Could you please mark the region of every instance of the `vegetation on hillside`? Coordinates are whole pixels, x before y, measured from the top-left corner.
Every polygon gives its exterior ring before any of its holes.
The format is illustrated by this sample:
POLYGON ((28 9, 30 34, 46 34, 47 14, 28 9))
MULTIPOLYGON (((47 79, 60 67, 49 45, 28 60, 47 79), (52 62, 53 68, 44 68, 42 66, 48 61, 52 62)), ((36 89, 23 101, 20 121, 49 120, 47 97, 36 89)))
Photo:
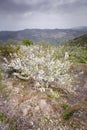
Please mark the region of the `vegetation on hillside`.
POLYGON ((74 63, 87 63, 87 34, 83 35, 74 39, 61 43, 60 46, 63 46, 64 50, 63 48, 63 52, 67 51, 69 55, 69 60, 70 60, 74 63))
POLYGON ((86 83, 87 73, 87 50, 86 46, 79 45, 68 43, 69 44, 52 45, 44 43, 38 44, 33 44, 33 42, 28 39, 24 39, 21 45, 17 45, 9 44, 1 45, 0 48, 0 70, 1 68, 0 77, 0 125, 7 130, 30 130, 28 129, 37 130, 41 129, 46 130, 58 130, 56 129, 63 130, 70 130, 74 129, 82 130, 86 130, 87 126, 87 121, 86 119, 87 115, 86 113, 87 109, 86 96, 87 98, 86 89, 87 81, 86 83))
POLYGON ((83 35, 79 37, 77 37, 71 40, 64 42, 62 43, 64 44, 68 46, 68 45, 71 46, 79 46, 86 47, 87 50, 87 34, 83 35))
POLYGON ((9 43, 5 45, 0 45, 0 56, 8 57, 12 54, 17 53, 20 48, 17 44, 17 46, 15 45, 9 44, 9 43))

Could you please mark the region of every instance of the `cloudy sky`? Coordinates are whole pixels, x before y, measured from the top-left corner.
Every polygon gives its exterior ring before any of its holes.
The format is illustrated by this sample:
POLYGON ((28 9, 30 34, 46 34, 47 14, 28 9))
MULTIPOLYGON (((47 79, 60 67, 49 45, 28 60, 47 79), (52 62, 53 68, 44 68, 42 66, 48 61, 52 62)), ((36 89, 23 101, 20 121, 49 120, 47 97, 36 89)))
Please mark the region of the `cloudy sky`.
POLYGON ((87 26, 87 0, 0 0, 0 30, 16 30, 28 28, 69 28, 79 26, 87 26))

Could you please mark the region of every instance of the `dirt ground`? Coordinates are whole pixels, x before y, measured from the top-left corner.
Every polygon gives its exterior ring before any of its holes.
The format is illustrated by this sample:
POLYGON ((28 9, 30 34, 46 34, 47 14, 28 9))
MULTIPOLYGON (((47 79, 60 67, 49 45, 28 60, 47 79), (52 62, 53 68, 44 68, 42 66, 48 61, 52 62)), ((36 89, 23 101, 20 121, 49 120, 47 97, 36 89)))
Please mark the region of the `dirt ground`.
POLYGON ((2 79, 2 83, 5 87, 4 88, 0 93, 0 130, 87 130, 87 68, 86 66, 84 70, 84 65, 79 65, 79 67, 74 65, 73 65, 69 71, 69 73, 73 76, 73 80, 71 84, 67 85, 62 85, 57 82, 52 82, 48 84, 48 88, 45 83, 45 91, 42 87, 41 89, 39 83, 32 78, 26 81, 18 79, 17 77, 10 77, 4 78, 2 79))

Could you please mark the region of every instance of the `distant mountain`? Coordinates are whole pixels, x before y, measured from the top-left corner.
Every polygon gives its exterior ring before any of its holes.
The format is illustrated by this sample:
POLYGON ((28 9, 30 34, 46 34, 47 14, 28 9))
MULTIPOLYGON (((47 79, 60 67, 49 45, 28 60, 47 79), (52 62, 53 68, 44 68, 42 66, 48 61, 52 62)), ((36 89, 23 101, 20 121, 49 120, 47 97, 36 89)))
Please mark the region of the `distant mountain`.
POLYGON ((83 46, 87 47, 87 34, 83 34, 85 35, 80 36, 66 42, 65 43, 65 44, 73 46, 74 45, 83 46))
POLYGON ((17 31, 1 31, 0 34, 0 40, 4 41, 4 42, 10 39, 21 41, 22 40, 25 38, 27 38, 35 42, 35 43, 40 42, 54 43, 55 44, 65 41, 69 40, 87 33, 87 27, 81 27, 81 28, 65 29, 28 29, 17 31))

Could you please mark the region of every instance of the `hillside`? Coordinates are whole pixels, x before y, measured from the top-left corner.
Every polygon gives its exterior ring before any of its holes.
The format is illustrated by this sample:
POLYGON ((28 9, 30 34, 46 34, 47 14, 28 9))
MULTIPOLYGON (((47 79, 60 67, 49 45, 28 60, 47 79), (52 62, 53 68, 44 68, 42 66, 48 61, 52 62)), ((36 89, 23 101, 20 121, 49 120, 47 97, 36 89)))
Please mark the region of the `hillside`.
POLYGON ((71 46, 75 45, 73 46, 77 45, 75 46, 83 46, 87 47, 87 34, 83 35, 79 37, 77 37, 73 39, 66 42, 64 43, 70 45, 71 46))
POLYGON ((28 46, 22 45, 10 45, 0 46, 0 81, 0 126, 1 130, 86 130, 87 126, 87 69, 87 51, 84 47, 76 46, 70 47, 72 46, 57 46, 44 44, 32 45, 28 46))
POLYGON ((85 28, 80 28, 82 29, 27 29, 19 31, 1 31, 0 34, 0 40, 4 41, 4 42, 10 39, 17 40, 19 41, 25 39, 23 38, 27 38, 35 42, 35 43, 40 42, 52 43, 56 44, 62 42, 76 37, 87 33, 87 28, 83 29, 85 28))

